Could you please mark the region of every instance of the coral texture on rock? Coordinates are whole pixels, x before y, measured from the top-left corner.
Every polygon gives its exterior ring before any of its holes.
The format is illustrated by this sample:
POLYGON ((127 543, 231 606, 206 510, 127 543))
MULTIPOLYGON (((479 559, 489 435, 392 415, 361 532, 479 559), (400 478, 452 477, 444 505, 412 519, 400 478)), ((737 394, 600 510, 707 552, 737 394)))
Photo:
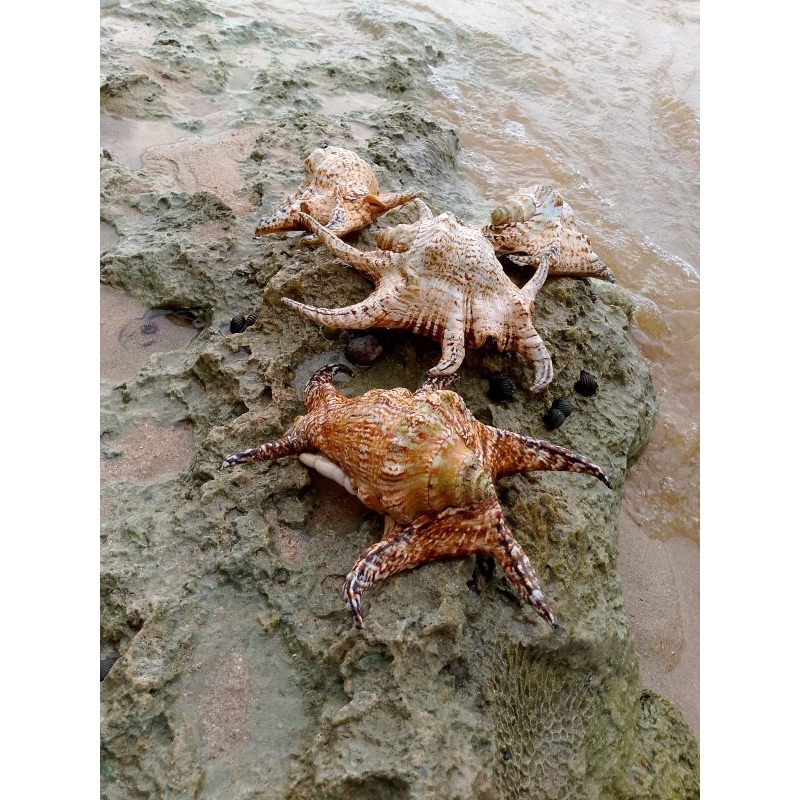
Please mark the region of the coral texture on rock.
POLYGON ((483 231, 498 255, 508 255, 516 263, 540 268, 547 265, 551 277, 597 278, 615 283, 614 275, 606 264, 593 252, 589 238, 577 229, 572 209, 556 189, 550 186, 536 185, 528 189, 519 189, 491 212, 491 224, 484 227, 483 231))
POLYGON ((258 237, 278 232, 302 230, 308 227, 301 213, 305 212, 340 237, 362 228, 384 213, 417 197, 417 193, 409 192, 380 193, 378 181, 371 167, 356 153, 341 147, 328 146, 314 149, 304 162, 305 178, 296 192, 260 220, 255 232, 258 237))
POLYGON ((554 628, 559 627, 541 589, 531 564, 505 522, 493 482, 504 475, 537 470, 566 471, 591 474, 611 488, 611 482, 602 469, 584 457, 565 448, 485 425, 474 418, 458 394, 438 387, 443 379, 431 379, 413 394, 407 389, 373 390, 357 398, 345 398, 332 385, 333 376, 339 372, 353 373, 348 367, 334 363, 315 371, 303 392, 307 410, 279 440, 225 456, 220 467, 293 455, 358 496, 367 507, 386 515, 383 539, 363 552, 345 580, 343 595, 357 628, 362 628, 361 594, 372 585, 393 574, 444 558, 481 554, 495 558, 524 601, 554 628))
POLYGON ((531 361, 536 372, 530 391, 539 391, 551 382, 553 375, 551 358, 532 321, 532 308, 537 294, 547 275, 547 264, 543 265, 525 285, 519 288, 506 276, 491 247, 478 228, 465 224, 448 211, 435 217, 422 201, 415 200, 421 216, 417 222, 383 234, 378 240, 382 250, 361 251, 340 240, 310 217, 303 215, 308 226, 332 252, 374 283, 376 289, 365 301, 343 308, 327 309, 313 307, 288 298, 284 302, 317 323, 338 329, 397 328, 420 333, 442 343, 442 354, 438 364, 428 371, 431 376, 452 375, 464 360, 465 347, 479 348, 491 337, 500 351, 516 351, 531 361))

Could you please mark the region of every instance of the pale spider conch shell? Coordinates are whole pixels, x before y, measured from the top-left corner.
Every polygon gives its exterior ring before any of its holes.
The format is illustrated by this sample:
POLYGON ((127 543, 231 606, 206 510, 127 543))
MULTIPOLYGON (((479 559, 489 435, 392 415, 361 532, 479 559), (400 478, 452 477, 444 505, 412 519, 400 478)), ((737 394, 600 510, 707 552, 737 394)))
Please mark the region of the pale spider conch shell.
POLYGON ((283 298, 283 302, 318 324, 337 329, 396 328, 421 334, 442 343, 440 362, 428 371, 431 377, 454 374, 464 359, 466 348, 478 348, 491 337, 500 351, 509 350, 517 352, 534 364, 534 380, 529 390, 536 392, 548 385, 553 377, 552 361, 543 340, 533 325, 534 301, 547 275, 547 263, 541 264, 532 278, 521 287, 517 287, 505 273, 490 244, 479 228, 462 223, 448 212, 434 217, 421 200, 415 200, 421 211, 419 220, 412 225, 402 225, 384 232, 379 239, 387 249, 361 251, 342 241, 310 216, 301 215, 311 231, 337 256, 375 284, 375 290, 364 301, 347 307, 332 309, 313 307, 289 298, 283 298))
POLYGON ((508 256, 515 264, 537 268, 546 262, 549 277, 597 278, 614 283, 616 279, 609 268, 592 249, 589 237, 578 230, 572 209, 556 189, 550 186, 537 185, 527 189, 520 189, 491 212, 491 223, 482 229, 498 256, 508 256))
POLYGON ((362 228, 384 213, 417 197, 418 192, 403 192, 381 193, 377 179, 371 166, 357 154, 344 148, 330 146, 314 149, 304 161, 305 177, 299 188, 260 220, 255 231, 256 237, 284 231, 304 230, 308 227, 303 220, 302 212, 308 214, 339 237, 362 228))

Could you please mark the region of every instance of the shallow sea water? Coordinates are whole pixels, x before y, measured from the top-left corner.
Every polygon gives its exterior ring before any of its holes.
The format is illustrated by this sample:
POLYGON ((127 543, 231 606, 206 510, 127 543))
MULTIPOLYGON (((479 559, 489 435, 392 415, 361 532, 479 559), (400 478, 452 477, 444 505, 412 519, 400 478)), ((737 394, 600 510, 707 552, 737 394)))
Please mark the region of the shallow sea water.
MULTIPOLYGON (((345 16, 362 8, 380 9, 387 19, 409 21, 419 28, 446 26, 451 31, 468 33, 469 48, 458 46, 459 35, 441 44, 445 57, 429 67, 428 83, 415 89, 430 113, 457 129, 461 150, 460 170, 491 199, 500 199, 517 188, 538 183, 555 184, 573 208, 581 229, 590 236, 594 249, 636 299, 637 309, 631 333, 651 369, 660 405, 653 436, 628 476, 620 525, 620 569, 627 607, 642 660, 643 682, 676 701, 697 735, 699 728, 699 1, 609 0, 601 4, 548 0, 515 3, 451 0, 374 4, 346 0, 234 1, 204 4, 226 18, 272 21, 316 45, 288 51, 300 72, 304 63, 325 58, 327 51, 358 50, 366 27, 354 29, 345 16)), ((226 91, 209 97, 175 83, 170 101, 204 123, 199 140, 224 131, 236 120, 256 72, 270 67, 256 48, 241 48, 226 91)), ((106 115, 101 117, 101 143, 137 170, 159 156, 159 148, 185 139, 188 133, 165 120, 124 120, 106 115)), ((373 107, 381 100, 366 91, 328 97, 323 113, 373 107)), ((122 35, 127 46, 148 45, 156 31, 134 22, 122 35)), ((113 13, 114 1, 101 4, 113 13)))

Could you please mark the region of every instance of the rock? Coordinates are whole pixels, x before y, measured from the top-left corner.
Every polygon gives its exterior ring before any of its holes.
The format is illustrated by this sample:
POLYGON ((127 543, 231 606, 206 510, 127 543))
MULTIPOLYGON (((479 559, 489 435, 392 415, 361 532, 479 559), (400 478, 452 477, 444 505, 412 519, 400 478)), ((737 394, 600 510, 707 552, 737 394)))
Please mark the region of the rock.
MULTIPOLYGON (((435 563, 389 579, 365 595, 367 629, 354 631, 341 598, 341 583, 360 551, 381 536, 382 521, 345 491, 291 459, 217 470, 221 455, 279 436, 303 408, 299 392, 313 369, 338 357, 342 346, 279 301, 284 294, 318 306, 338 307, 366 298, 369 284, 325 251, 279 235, 253 242, 258 205, 247 215, 233 213, 236 198, 170 184, 163 176, 129 169, 109 151, 102 156, 101 217, 119 235, 101 258, 101 280, 133 295, 149 308, 192 308, 204 327, 182 351, 153 354, 136 376, 103 390, 104 430, 119 431, 145 415, 164 425, 191 423, 195 447, 188 470, 144 484, 112 479, 103 485, 101 641, 122 654, 101 684, 101 776, 103 797, 310 798, 687 797, 697 796, 698 746, 670 703, 642 689, 617 575, 617 522, 626 470, 649 436, 657 407, 650 374, 626 332, 635 304, 623 286, 568 280, 548 281, 537 300, 536 325, 554 358, 555 376, 548 398, 567 397, 576 405, 569 424, 548 433, 541 420, 547 401, 519 389, 513 403, 487 404, 484 375, 503 371, 520 387, 532 383, 532 369, 523 359, 486 350, 468 351, 455 388, 483 421, 555 442, 584 454, 610 472, 615 492, 584 476, 547 472, 502 479, 497 488, 509 524, 534 564, 563 629, 553 634, 509 592, 497 570, 478 595, 467 588, 474 565, 470 560, 435 563), (226 326, 238 309, 260 307, 259 323, 230 338, 226 326), (595 374, 603 388, 587 402, 572 388, 579 368, 595 374)), ((328 136, 371 161, 388 192, 417 179, 439 205, 481 206, 481 193, 458 172, 456 133, 404 95, 425 74, 431 43, 417 30, 393 69, 387 104, 352 116, 326 117, 309 98, 325 94, 318 79, 280 85, 275 108, 260 105, 267 82, 253 100, 261 132, 241 144, 241 182, 257 204, 279 175, 290 186, 301 173, 303 157, 328 136), (364 143, 352 131, 367 120, 377 131, 364 143), (286 106, 299 91, 305 99, 297 112, 286 106)), ((341 386, 347 394, 378 387, 418 387, 439 353, 423 338, 391 330, 381 337, 384 356, 341 386)), ((163 32, 151 51, 187 51, 189 39, 170 4, 153 3, 151 13, 163 32)), ((278 56, 294 41, 267 25, 249 25, 240 36, 278 56)), ((109 80, 105 92, 117 114, 135 99, 131 117, 145 113, 135 84, 109 80)), ((344 56, 340 64, 326 63, 326 86, 351 87, 354 64, 344 56)), ((219 22, 204 5, 186 0, 180 5, 205 27, 219 22)), ((160 82, 155 68, 137 87, 160 82)), ((195 36, 192 67, 204 52, 195 36)), ((371 246, 369 228, 354 245, 371 246)), ((221 60, 207 43, 209 64, 221 60)))

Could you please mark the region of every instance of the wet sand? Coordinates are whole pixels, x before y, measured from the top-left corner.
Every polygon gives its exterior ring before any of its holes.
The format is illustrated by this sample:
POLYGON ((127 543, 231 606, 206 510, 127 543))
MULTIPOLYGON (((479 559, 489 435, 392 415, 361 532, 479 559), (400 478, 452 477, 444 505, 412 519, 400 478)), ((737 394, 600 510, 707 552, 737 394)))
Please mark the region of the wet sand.
POLYGON ((639 655, 642 684, 656 691, 676 703, 699 742, 700 738, 700 704, 699 545, 684 537, 674 537, 664 541, 653 540, 632 518, 623 504, 619 524, 619 570, 622 581, 624 604, 639 655))

